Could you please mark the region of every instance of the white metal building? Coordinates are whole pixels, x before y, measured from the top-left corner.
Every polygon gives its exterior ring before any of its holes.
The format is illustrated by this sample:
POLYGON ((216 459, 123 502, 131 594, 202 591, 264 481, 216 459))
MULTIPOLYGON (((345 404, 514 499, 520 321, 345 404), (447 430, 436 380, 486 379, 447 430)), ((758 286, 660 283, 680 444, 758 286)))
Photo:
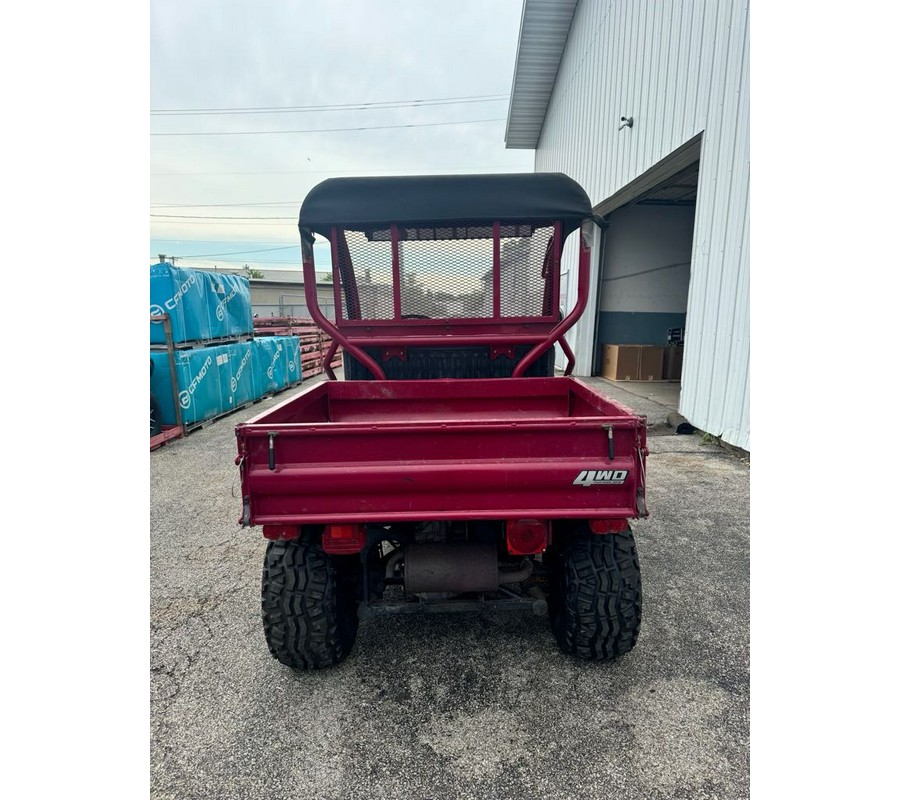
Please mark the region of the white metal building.
MULTIPOLYGON (((668 329, 685 328, 680 411, 693 425, 739 447, 749 449, 749 281, 748 246, 749 156, 748 9, 745 0, 525 0, 506 131, 506 147, 535 149, 535 171, 563 171, 584 186, 597 212, 610 223, 594 253, 590 305, 570 338, 578 360, 577 374, 597 374, 603 343, 665 344, 668 329)), ((575 281, 576 248, 569 246, 565 268, 575 281)), ((575 287, 567 285, 570 308, 575 287)))

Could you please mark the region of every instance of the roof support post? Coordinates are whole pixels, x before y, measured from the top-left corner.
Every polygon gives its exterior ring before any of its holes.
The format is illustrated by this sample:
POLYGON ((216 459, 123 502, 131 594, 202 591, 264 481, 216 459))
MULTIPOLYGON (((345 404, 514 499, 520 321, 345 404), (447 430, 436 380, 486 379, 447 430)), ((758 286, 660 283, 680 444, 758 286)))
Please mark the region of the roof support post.
POLYGON ((492 274, 493 282, 493 306, 492 315, 494 319, 500 319, 500 291, 501 287, 500 274, 500 223, 496 221, 493 224, 493 270, 492 274))
POLYGON ((399 249, 399 232, 397 224, 392 224, 390 228, 391 236, 392 260, 393 302, 393 318, 396 320, 401 319, 402 315, 401 298, 400 264, 399 249))

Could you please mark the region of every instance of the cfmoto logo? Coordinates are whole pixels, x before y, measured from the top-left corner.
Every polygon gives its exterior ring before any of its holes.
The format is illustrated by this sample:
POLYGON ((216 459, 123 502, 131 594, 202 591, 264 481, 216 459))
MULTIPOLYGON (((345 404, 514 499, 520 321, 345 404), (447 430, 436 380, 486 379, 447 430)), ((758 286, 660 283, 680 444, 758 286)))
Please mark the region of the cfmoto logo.
POLYGON ((221 300, 216 309, 216 316, 219 321, 224 320, 225 314, 225 309, 228 302, 236 296, 236 289, 233 289, 230 293, 221 300))
POLYGON ((179 393, 179 403, 183 409, 189 408, 192 402, 192 396, 202 381, 205 377, 212 362, 212 357, 208 355, 202 367, 197 374, 191 381, 187 388, 179 393))
MULTIPOLYGON (((150 307, 150 316, 161 316, 165 314, 163 307, 157 304, 152 304, 150 307)), ((159 324, 162 322, 160 320, 156 320, 152 322, 155 324, 159 324)))
POLYGON ((251 356, 251 351, 249 348, 241 361, 235 374, 231 379, 230 385, 232 392, 236 392, 238 384, 244 369, 251 356))
POLYGON ((178 287, 175 293, 172 297, 165 301, 164 308, 156 304, 151 304, 150 309, 151 315, 156 316, 164 314, 167 311, 174 311, 183 295, 193 286, 198 282, 195 274, 192 271, 188 276, 178 287))
POLYGON ((274 367, 283 349, 281 343, 278 343, 276 347, 276 353, 266 373, 269 379, 272 380, 274 379, 274 367))

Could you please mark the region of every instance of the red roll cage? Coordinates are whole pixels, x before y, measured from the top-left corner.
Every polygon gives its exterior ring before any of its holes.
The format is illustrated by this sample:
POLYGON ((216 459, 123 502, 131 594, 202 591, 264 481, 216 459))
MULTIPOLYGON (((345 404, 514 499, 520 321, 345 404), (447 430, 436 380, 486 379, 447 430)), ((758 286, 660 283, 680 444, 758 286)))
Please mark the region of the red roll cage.
MULTIPOLYGON (((468 345, 488 346, 491 357, 512 356, 516 346, 532 345, 511 374, 520 378, 539 357, 558 342, 567 358, 566 376, 574 369, 574 355, 564 336, 583 313, 587 300, 593 221, 587 196, 575 182, 563 175, 540 174, 505 176, 442 176, 435 178, 333 179, 317 186, 306 199, 300 217, 305 294, 309 311, 316 323, 334 339, 325 360, 327 377, 335 377, 329 365, 338 345, 360 362, 379 380, 387 379, 383 368, 364 348, 382 348, 383 358, 404 357, 405 348, 468 345), (440 260, 442 246, 487 241, 491 243, 490 268, 481 276, 484 286, 477 310, 460 313, 458 298, 435 317, 404 313, 405 291, 402 248, 431 247, 430 258, 440 260), (502 255, 504 248, 537 236, 538 229, 545 233, 535 246, 544 250, 531 256, 541 275, 534 277, 534 300, 526 309, 515 297, 518 288, 504 287, 504 270, 516 265, 502 255), (578 295, 571 312, 563 318, 559 312, 561 260, 564 237, 579 226, 578 295), (330 241, 336 320, 326 318, 318 303, 313 245, 315 232, 330 241), (367 248, 380 247, 382 284, 367 284, 368 296, 364 298, 347 234, 355 240, 358 260, 367 248), (383 299, 372 296, 380 288, 383 299), (428 201, 440 197, 431 207, 428 201)), ((438 277, 448 280, 459 271, 459 257, 438 277)))

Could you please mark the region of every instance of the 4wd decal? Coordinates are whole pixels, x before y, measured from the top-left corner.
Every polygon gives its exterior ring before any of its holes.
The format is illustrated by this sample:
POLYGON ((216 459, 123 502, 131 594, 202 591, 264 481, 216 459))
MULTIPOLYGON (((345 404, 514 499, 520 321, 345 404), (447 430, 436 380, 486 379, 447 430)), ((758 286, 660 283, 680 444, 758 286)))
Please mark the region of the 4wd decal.
POLYGON ((590 487, 597 485, 619 485, 624 484, 628 474, 628 470, 585 470, 580 472, 573 482, 573 485, 577 485, 590 487))

